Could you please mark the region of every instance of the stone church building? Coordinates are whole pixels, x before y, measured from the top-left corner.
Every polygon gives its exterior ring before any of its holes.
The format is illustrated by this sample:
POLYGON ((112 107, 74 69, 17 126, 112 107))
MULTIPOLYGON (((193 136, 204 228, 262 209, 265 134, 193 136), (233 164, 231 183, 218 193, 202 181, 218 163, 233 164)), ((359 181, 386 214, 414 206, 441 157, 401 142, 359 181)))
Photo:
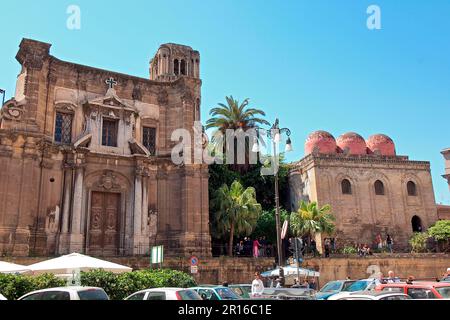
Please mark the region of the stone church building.
POLYGON ((33 255, 43 256, 76 252, 107 256, 148 254, 150 246, 163 244, 167 255, 192 255, 207 256, 211 255, 208 206, 208 169, 206 165, 174 165, 171 160, 171 151, 176 142, 171 141, 171 134, 175 129, 183 128, 193 132, 193 122, 200 119, 201 82, 199 53, 186 46, 171 44, 162 45, 150 63, 150 77, 146 79, 62 61, 50 54, 50 44, 23 38, 16 58, 21 65, 14 96, 1 108, 0 123, 0 255, 24 256, 33 255))
POLYGON ((324 131, 317 131, 308 136, 305 146, 305 157, 292 165, 289 177, 291 209, 296 210, 300 200, 317 201, 319 205, 330 204, 335 217, 337 230, 336 235, 338 246, 353 245, 357 243, 365 243, 372 245, 377 234, 381 234, 384 240, 389 233, 394 239, 394 248, 401 249, 408 247, 408 241, 413 232, 424 231, 438 220, 429 162, 411 160, 406 156, 397 155, 395 145, 392 139, 382 134, 373 135, 366 140, 357 133, 346 133, 336 139, 329 133, 324 131))

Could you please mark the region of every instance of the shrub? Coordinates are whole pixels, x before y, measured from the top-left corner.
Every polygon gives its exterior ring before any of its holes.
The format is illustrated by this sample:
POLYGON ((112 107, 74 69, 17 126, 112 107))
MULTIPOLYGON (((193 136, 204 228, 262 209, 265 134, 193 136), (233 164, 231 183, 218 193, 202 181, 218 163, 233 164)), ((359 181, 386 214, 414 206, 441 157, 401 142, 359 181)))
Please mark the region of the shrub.
POLYGON ((450 220, 442 220, 437 222, 436 222, 434 226, 430 227, 428 230, 428 234, 434 238, 438 241, 446 241, 450 239, 450 220))
MULTIPOLYGON (((180 287, 184 288, 196 286, 195 280, 189 275, 183 272, 169 269, 156 270, 144 270, 119 274, 114 273, 102 270, 95 270, 87 272, 81 272, 81 284, 84 286, 102 287, 112 300, 121 300, 135 292, 148 288, 165 287, 180 287)), ((14 300, 32 291, 49 288, 66 286, 67 284, 65 280, 57 278, 52 274, 44 274, 36 277, 20 275, 0 274, 0 291, 8 300, 14 300)))
POLYGON ((10 300, 14 300, 32 291, 55 287, 65 286, 66 282, 64 280, 56 278, 53 274, 45 274, 35 277, 22 275, 4 274, 0 274, 0 291, 6 298, 10 300))
POLYGON ((122 300, 133 293, 144 289, 162 287, 183 287, 185 288, 195 286, 196 284, 195 280, 186 273, 174 270, 164 269, 161 270, 144 270, 126 273, 117 275, 107 271, 99 270, 87 272, 82 272, 81 277, 81 284, 84 286, 93 286, 103 288, 108 295, 113 300, 122 300))
POLYGON ((427 250, 427 241, 429 237, 427 233, 414 233, 409 242, 412 248, 412 252, 419 253, 428 251, 427 250))
POLYGON ((356 248, 355 248, 352 246, 346 246, 342 251, 343 254, 349 255, 356 254, 357 252, 356 248))

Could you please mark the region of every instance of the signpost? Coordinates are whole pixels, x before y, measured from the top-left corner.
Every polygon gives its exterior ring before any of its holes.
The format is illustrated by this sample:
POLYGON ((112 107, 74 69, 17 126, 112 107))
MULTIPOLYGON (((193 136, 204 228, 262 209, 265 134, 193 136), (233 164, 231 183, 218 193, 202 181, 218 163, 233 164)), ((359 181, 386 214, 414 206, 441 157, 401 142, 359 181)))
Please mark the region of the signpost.
POLYGON ((288 226, 288 222, 289 221, 285 220, 282 227, 281 239, 285 239, 285 238, 287 234, 288 226))
POLYGON ((192 274, 197 274, 198 272, 198 265, 199 261, 198 257, 194 256, 193 255, 190 259, 191 271, 192 274))
POLYGON ((161 269, 164 258, 164 247, 162 246, 154 246, 156 247, 152 247, 151 254, 151 265, 155 264, 159 264, 161 269))

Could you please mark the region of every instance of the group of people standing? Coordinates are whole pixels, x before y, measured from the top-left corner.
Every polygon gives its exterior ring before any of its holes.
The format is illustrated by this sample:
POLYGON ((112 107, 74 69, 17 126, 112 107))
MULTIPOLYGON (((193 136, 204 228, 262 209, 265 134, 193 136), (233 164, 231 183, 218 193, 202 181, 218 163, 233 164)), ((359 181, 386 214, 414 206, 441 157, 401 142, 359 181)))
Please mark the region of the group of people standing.
MULTIPOLYGON (((393 246, 394 242, 392 236, 388 233, 385 240, 384 241, 380 233, 375 238, 374 244, 375 248, 379 250, 380 251, 384 249, 385 248, 391 253, 393 253, 393 246)), ((359 242, 356 246, 357 251, 359 256, 365 256, 374 254, 372 249, 367 243, 363 244, 359 242)))
POLYGON ((235 256, 251 257, 252 255, 254 258, 263 257, 268 257, 272 256, 273 247, 271 243, 267 241, 265 236, 257 238, 252 240, 250 237, 246 237, 238 242, 235 247, 235 256))

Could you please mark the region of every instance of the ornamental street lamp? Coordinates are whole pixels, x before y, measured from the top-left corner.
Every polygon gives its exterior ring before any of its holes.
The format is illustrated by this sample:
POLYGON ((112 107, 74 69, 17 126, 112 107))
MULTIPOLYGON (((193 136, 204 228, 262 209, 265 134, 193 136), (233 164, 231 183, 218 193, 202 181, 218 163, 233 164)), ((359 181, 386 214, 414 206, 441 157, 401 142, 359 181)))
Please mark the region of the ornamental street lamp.
MULTIPOLYGON (((283 260, 281 241, 280 216, 279 191, 279 185, 278 174, 279 164, 277 158, 276 150, 277 143, 281 142, 281 135, 285 133, 288 137, 285 148, 285 152, 290 152, 293 150, 291 141, 290 137, 291 133, 290 129, 286 128, 279 128, 279 119, 277 119, 273 125, 269 130, 262 128, 257 127, 258 131, 266 133, 269 140, 272 140, 272 161, 274 165, 275 195, 276 222, 277 242, 277 251, 278 263, 280 266, 284 265, 283 260)), ((256 139, 252 149, 253 152, 257 153, 261 151, 258 143, 258 139, 256 139)))

